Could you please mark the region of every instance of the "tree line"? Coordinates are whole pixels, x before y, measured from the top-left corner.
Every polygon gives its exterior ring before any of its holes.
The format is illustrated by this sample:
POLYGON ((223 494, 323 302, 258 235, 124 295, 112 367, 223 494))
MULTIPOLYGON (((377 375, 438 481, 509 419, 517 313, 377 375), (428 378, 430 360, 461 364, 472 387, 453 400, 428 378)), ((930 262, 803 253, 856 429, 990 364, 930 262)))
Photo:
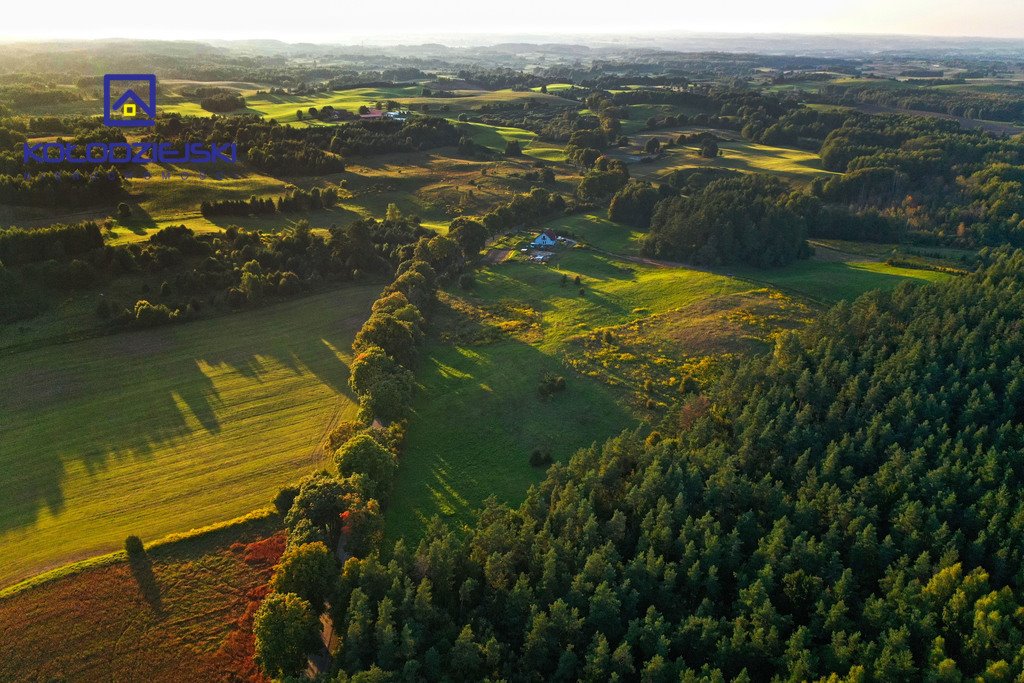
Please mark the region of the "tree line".
MULTIPOLYGON (((337 603, 339 557, 364 556, 379 545, 382 535, 381 507, 387 503, 405 430, 405 423, 415 387, 412 373, 440 281, 455 276, 480 250, 466 252, 446 236, 421 237, 410 251, 393 252, 392 260, 399 260, 393 280, 373 304, 370 315, 354 339, 350 385, 360 404, 356 419, 336 427, 328 440, 334 454, 334 470, 315 473, 296 485, 283 488, 275 500, 289 530, 288 547, 272 579, 271 591, 254 616, 255 657, 265 672, 272 677, 293 676, 305 668, 307 654, 317 649, 320 626, 318 616, 337 603)), ((391 209, 381 223, 400 223, 407 220, 391 209)))
POLYGON ((332 208, 337 205, 338 196, 337 191, 332 185, 322 189, 317 187, 307 190, 296 188, 287 194, 276 198, 251 196, 248 200, 204 200, 199 207, 203 216, 216 216, 227 215, 238 216, 267 215, 277 213, 312 211, 332 208))

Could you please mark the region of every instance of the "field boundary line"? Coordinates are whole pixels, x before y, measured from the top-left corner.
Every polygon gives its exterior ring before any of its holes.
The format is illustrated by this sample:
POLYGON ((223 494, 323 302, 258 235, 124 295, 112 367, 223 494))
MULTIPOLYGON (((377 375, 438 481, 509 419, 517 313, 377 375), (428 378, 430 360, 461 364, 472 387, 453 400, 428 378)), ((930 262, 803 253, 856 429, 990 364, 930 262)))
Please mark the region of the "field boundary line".
MULTIPOLYGON (((0 590, 0 601, 10 598, 24 591, 90 570, 100 568, 127 561, 127 554, 124 549, 84 559, 57 567, 32 576, 0 590)), ((270 521, 279 515, 272 506, 265 506, 238 517, 182 532, 169 534, 145 546, 147 552, 159 549, 168 549, 177 544, 191 541, 231 529, 240 528, 270 521)))

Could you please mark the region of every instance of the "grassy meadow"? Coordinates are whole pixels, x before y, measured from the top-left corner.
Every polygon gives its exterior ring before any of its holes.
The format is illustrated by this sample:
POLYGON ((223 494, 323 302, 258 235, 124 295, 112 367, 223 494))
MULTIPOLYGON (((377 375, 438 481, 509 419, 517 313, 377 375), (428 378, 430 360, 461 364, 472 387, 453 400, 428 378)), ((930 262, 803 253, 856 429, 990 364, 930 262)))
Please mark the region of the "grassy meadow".
MULTIPOLYGON (((815 153, 802 150, 764 145, 743 140, 728 140, 719 142, 720 155, 712 160, 700 156, 698 147, 686 145, 676 145, 664 150, 664 156, 648 162, 631 165, 632 175, 649 180, 656 180, 678 169, 701 167, 725 168, 743 172, 759 173, 769 173, 800 184, 808 183, 818 175, 829 175, 833 173, 822 168, 820 157, 815 153)), ((642 149, 647 140, 653 137, 663 141, 674 139, 682 132, 694 132, 696 128, 677 131, 653 131, 634 136, 631 141, 642 149)))
POLYGON ((566 160, 564 146, 556 143, 539 140, 535 133, 520 128, 497 126, 482 123, 464 122, 454 122, 459 129, 476 143, 497 152, 504 152, 508 142, 515 140, 519 142, 525 155, 550 162, 562 162, 566 160))
POLYGON ((359 285, 257 310, 149 331, 131 332, 9 354, 0 365, 0 488, 7 493, 0 500, 0 587, 52 566, 119 547, 127 534, 139 534, 146 541, 241 514, 268 503, 280 485, 299 478, 324 461, 320 443, 334 421, 355 414, 347 383, 350 344, 380 289, 379 285, 359 285))
MULTIPOLYGON (((551 106, 571 106, 570 102, 556 96, 537 92, 521 92, 508 89, 495 91, 477 90, 454 90, 451 97, 423 96, 423 86, 413 85, 346 89, 309 96, 301 95, 282 95, 241 91, 246 100, 245 113, 253 113, 279 122, 304 126, 325 124, 306 118, 299 120, 295 112, 301 109, 305 113, 311 106, 319 109, 326 105, 355 112, 362 106, 372 106, 378 102, 394 101, 403 107, 422 111, 426 105, 431 112, 449 115, 474 111, 487 104, 521 104, 527 101, 543 102, 551 106)), ((195 102, 181 97, 168 97, 160 111, 185 115, 210 115, 195 102)))
POLYGON ((824 304, 832 304, 844 299, 850 300, 874 289, 891 289, 906 281, 932 283, 948 280, 952 276, 946 273, 922 268, 908 268, 890 265, 880 261, 825 261, 812 259, 798 262, 783 268, 766 270, 743 267, 732 268, 728 271, 738 277, 766 284, 782 291, 824 304))
POLYGON ((562 248, 549 266, 527 263, 518 252, 533 233, 514 235, 495 244, 471 291, 451 289, 442 297, 442 309, 416 375, 420 385, 387 518, 388 537, 417 538, 433 515, 462 524, 490 495, 513 504, 522 499, 528 487, 542 478, 542 469, 529 466, 528 458, 535 448, 549 452, 555 460, 566 460, 574 451, 645 421, 656 420, 686 376, 702 381, 712 378, 720 364, 737 355, 766 350, 777 331, 805 325, 823 306, 879 288, 892 288, 904 281, 939 282, 952 276, 931 270, 895 267, 862 255, 848 255, 849 260, 805 260, 780 269, 725 268, 697 269, 638 258, 642 233, 592 213, 557 219, 543 226, 574 235, 596 249, 562 248), (567 391, 542 399, 537 386, 547 373, 566 377, 567 391), (584 295, 572 282, 579 275, 584 295))

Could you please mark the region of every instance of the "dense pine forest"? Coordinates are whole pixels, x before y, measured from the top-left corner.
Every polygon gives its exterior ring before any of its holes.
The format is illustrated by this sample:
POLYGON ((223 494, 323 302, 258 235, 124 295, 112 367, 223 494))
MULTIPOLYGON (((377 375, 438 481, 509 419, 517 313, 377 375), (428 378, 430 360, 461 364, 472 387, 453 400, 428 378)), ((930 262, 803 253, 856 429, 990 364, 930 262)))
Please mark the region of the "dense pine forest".
POLYGON ((715 387, 691 394, 656 433, 623 435, 554 466, 518 509, 489 504, 471 532, 437 526, 415 549, 400 543, 392 550, 347 562, 334 604, 343 680, 688 680, 876 680, 1009 680, 1024 671, 1024 572, 1024 507, 1018 495, 1024 478, 1022 398, 1024 253, 994 253, 981 271, 943 287, 904 287, 838 305, 811 329, 782 337, 770 355, 745 362, 715 387))

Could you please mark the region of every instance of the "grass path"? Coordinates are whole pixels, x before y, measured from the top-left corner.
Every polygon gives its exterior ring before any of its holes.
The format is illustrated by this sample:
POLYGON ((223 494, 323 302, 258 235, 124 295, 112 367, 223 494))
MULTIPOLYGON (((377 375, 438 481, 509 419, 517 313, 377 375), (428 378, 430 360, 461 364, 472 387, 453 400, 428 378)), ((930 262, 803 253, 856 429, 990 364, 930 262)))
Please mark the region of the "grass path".
POLYGON ((380 289, 377 285, 359 285, 261 309, 203 321, 64 344, 3 356, 0 370, 0 586, 65 562, 118 548, 127 534, 137 534, 147 541, 242 514, 269 502, 280 485, 299 478, 323 460, 317 447, 332 421, 355 412, 347 385, 351 341, 380 289))

